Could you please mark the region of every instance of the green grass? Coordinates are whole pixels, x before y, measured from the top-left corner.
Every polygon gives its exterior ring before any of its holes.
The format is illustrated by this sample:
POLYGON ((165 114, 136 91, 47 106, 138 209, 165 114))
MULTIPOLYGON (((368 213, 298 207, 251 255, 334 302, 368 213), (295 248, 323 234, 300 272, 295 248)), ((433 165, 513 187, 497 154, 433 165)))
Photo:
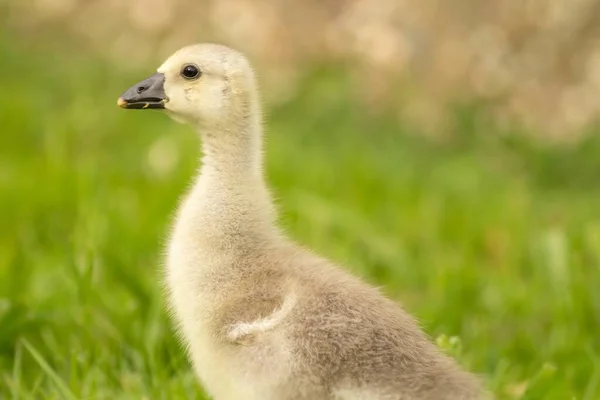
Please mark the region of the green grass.
MULTIPOLYGON (((282 222, 291 235, 383 289, 421 320, 427 332, 466 367, 483 375, 489 388, 501 399, 600 399, 600 209, 600 139, 567 148, 544 148, 497 129, 472 106, 457 107, 452 141, 435 146, 386 116, 369 116, 348 100, 349 88, 337 71, 324 69, 308 78, 301 93, 286 105, 268 111, 268 173, 282 213, 282 222)), ((154 66, 129 74, 88 55, 61 55, 21 40, 0 40, 0 399, 160 399, 203 398, 164 311, 160 277, 161 251, 175 206, 195 171, 200 148, 192 131, 155 112, 126 112, 116 108, 115 99, 128 85, 152 71, 154 66)))

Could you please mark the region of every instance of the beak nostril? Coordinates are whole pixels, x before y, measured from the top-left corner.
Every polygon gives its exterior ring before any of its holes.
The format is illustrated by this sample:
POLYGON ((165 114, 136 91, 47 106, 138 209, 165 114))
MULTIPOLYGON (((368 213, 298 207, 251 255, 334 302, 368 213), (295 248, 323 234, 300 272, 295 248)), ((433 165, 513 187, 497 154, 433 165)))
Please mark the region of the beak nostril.
POLYGON ((137 93, 139 94, 146 90, 147 89, 143 86, 139 86, 138 88, 137 86, 137 93))

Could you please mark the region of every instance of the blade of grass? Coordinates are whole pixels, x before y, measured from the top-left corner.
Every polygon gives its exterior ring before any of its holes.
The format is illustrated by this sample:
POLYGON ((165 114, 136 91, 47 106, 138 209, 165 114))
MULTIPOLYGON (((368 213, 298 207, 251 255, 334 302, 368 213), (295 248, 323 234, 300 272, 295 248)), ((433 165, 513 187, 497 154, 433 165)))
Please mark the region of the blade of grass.
POLYGON ((43 357, 26 339, 21 339, 24 346, 29 352, 38 364, 54 383, 57 389, 61 395, 64 399, 73 400, 77 400, 76 396, 73 394, 65 383, 46 361, 43 357))
POLYGON ((15 350, 15 357, 13 366, 12 377, 12 396, 13 400, 18 400, 21 390, 21 384, 22 362, 22 347, 20 343, 17 343, 15 350))

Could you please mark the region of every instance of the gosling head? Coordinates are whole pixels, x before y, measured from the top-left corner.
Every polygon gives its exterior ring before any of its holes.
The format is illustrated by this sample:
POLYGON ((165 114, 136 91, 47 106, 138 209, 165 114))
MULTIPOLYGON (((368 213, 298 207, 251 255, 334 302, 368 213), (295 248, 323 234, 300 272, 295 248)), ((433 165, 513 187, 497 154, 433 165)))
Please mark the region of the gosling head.
POLYGON ((156 73, 132 86, 119 97, 118 106, 128 109, 158 109, 163 110, 177 121, 203 126, 209 126, 249 114, 256 103, 256 88, 253 70, 245 57, 237 51, 221 45, 211 44, 197 44, 182 48, 172 55, 158 68, 156 73))

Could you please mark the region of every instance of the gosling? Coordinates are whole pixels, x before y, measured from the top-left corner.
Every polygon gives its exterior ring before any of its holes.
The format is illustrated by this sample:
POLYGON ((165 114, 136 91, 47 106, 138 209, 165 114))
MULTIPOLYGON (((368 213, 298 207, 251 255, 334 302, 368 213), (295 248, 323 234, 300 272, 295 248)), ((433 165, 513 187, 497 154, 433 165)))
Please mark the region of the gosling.
POLYGON ((246 57, 233 49, 217 44, 198 44, 182 48, 165 61, 153 75, 131 87, 118 100, 118 106, 128 109, 160 109, 179 122, 190 124, 200 134, 204 153, 199 174, 178 210, 167 251, 165 278, 170 308, 195 371, 206 392, 217 400, 408 400, 443 399, 462 400, 482 398, 483 392, 477 378, 461 369, 431 343, 413 318, 377 290, 332 263, 288 239, 276 225, 276 212, 263 175, 261 107, 255 74, 246 57))

